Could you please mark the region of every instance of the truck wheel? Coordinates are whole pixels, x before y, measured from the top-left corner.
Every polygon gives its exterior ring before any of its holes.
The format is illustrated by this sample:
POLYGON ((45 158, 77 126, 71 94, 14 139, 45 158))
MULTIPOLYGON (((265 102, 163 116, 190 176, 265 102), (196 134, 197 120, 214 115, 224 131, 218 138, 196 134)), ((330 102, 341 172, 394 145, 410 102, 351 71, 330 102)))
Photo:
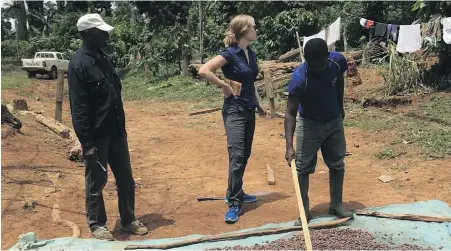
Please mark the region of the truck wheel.
POLYGON ((32 78, 36 77, 36 72, 28 72, 28 78, 32 78))
POLYGON ((57 68, 58 67, 54 66, 51 68, 51 72, 49 74, 50 79, 57 79, 57 68))

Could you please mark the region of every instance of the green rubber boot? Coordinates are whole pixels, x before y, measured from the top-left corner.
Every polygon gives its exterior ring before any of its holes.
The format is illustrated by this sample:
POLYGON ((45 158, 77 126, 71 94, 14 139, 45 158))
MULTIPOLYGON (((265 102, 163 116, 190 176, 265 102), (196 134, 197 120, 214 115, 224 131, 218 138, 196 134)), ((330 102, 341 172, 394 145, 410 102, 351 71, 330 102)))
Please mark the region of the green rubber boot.
MULTIPOLYGON (((301 174, 303 175, 298 175, 298 180, 300 188, 301 195, 303 202, 303 204, 307 219, 308 223, 312 218, 312 217, 309 210, 309 199, 308 195, 309 185, 309 174, 301 174)), ((301 220, 299 216, 294 225, 297 226, 301 226, 301 220)))
POLYGON ((345 210, 343 207, 342 202, 343 187, 344 175, 344 170, 340 171, 335 171, 337 170, 330 169, 329 171, 330 185, 330 201, 329 214, 336 216, 340 218, 353 217, 353 213, 345 210))

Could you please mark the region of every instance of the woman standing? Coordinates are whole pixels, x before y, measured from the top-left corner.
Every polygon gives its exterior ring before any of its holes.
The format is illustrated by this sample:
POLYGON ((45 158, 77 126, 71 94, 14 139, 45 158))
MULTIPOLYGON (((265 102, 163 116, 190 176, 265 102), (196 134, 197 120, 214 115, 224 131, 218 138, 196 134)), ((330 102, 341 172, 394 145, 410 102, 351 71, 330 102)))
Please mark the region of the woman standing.
POLYGON ((243 190, 243 176, 248 160, 250 156, 255 127, 255 109, 257 108, 261 115, 266 115, 266 111, 261 103, 256 89, 254 83, 258 74, 257 58, 255 52, 248 45, 256 40, 256 32, 254 19, 250 16, 246 15, 238 15, 231 22, 226 34, 224 41, 227 48, 218 55, 213 58, 200 68, 199 73, 201 77, 222 88, 225 96, 222 112, 227 138, 229 157, 229 170, 228 187, 226 196, 229 208, 225 216, 225 222, 230 223, 234 223, 238 221, 241 208, 243 202, 255 202, 257 198, 254 196, 245 194, 243 190), (216 77, 215 73, 220 67, 231 86, 224 81, 216 77), (231 88, 232 85, 238 88, 231 88))

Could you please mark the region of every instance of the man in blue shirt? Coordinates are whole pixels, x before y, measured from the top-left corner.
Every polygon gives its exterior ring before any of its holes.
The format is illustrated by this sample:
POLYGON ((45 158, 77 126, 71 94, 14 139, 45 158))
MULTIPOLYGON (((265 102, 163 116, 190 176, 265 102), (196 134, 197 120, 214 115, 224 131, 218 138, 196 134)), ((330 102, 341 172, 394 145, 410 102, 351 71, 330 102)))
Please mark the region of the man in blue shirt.
MULTIPOLYGON (((342 205, 342 198, 344 174, 344 160, 346 152, 346 146, 343 122, 345 115, 343 99, 344 95, 344 73, 347 69, 347 62, 343 55, 337 52, 328 52, 327 44, 323 39, 317 38, 307 42, 304 49, 306 62, 296 68, 288 86, 289 95, 287 105, 287 111, 285 116, 286 152, 286 158, 290 167, 292 159, 296 159, 296 166, 298 174, 298 179, 305 210, 308 221, 312 218, 309 211, 309 200, 308 196, 309 180, 309 175, 314 173, 317 162, 317 153, 320 148, 324 160, 329 169, 330 187, 330 202, 329 213, 342 218, 351 217, 352 213, 345 211, 342 205), (296 151, 294 150, 293 139, 296 123, 296 115, 298 111, 300 116, 298 130, 296 151)), ((296 224, 300 225, 300 219, 296 224)))

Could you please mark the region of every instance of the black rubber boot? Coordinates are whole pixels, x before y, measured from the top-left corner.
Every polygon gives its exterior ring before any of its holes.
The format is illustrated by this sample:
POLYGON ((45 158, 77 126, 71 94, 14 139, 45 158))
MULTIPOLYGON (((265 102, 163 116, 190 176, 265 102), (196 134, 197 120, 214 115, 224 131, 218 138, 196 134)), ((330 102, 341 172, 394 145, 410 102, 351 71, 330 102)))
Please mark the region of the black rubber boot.
MULTIPOLYGON (((308 195, 309 185, 309 174, 305 174, 301 175, 298 174, 298 180, 300 188, 301 195, 303 202, 304 209, 306 214, 307 221, 309 222, 312 218, 312 217, 309 210, 309 199, 308 195)), ((301 226, 301 221, 299 216, 296 222, 295 221, 295 226, 301 226)))
POLYGON ((336 216, 340 218, 353 217, 353 213, 345 210, 343 207, 342 202, 343 187, 344 175, 344 170, 340 171, 338 171, 330 169, 329 171, 330 187, 330 201, 329 214, 336 216))

